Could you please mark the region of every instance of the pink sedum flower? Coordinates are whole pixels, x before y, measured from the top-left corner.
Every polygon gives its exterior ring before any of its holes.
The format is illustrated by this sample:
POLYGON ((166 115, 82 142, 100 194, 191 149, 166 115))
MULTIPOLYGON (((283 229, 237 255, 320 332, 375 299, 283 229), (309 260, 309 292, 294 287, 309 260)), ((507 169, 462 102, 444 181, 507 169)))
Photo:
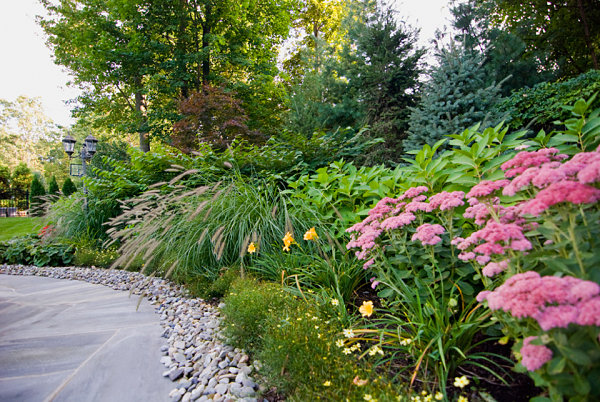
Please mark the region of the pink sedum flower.
POLYGON ((554 148, 546 148, 531 152, 523 151, 518 153, 510 160, 501 165, 501 169, 505 171, 505 177, 510 178, 514 177, 524 172, 528 168, 533 167, 537 167, 545 163, 553 161, 559 161, 569 157, 566 155, 558 154, 558 149, 554 148))
POLYGON ((488 196, 495 192, 497 190, 509 184, 510 180, 503 179, 501 180, 491 181, 487 180, 483 180, 479 183, 470 189, 466 196, 469 198, 475 197, 476 198, 480 198, 488 196))
POLYGON ((403 212, 396 216, 393 216, 386 219, 381 223, 381 228, 385 230, 392 230, 400 228, 413 222, 416 218, 414 214, 410 212, 403 212))
POLYGON ((403 209, 407 212, 419 212, 417 211, 429 212, 433 211, 433 208, 429 203, 416 201, 413 200, 413 201, 407 204, 403 209))
POLYGON ((438 209, 438 208, 442 211, 448 210, 464 205, 464 199, 465 193, 461 191, 450 192, 443 191, 430 197, 429 202, 433 209, 438 209))
POLYGON ((429 190, 426 186, 419 186, 417 187, 412 187, 405 191, 405 193, 398 198, 399 200, 410 199, 414 198, 425 192, 429 190))
POLYGON ((488 277, 492 277, 506 270, 508 266, 509 260, 507 259, 508 260, 503 260, 499 262, 491 262, 486 265, 483 269, 482 271, 483 275, 487 276, 488 277))
POLYGON ((538 337, 531 336, 524 339, 523 345, 520 351, 522 358, 522 364, 530 371, 534 371, 538 369, 551 359, 553 354, 551 350, 547 347, 543 345, 534 345, 530 343, 538 337))
POLYGON ((593 282, 580 279, 569 276, 561 277, 547 276, 541 277, 537 272, 529 271, 511 277, 494 291, 478 295, 478 301, 487 300, 490 310, 503 310, 518 318, 534 318, 543 330, 547 331, 553 328, 566 328, 571 324, 600 326, 600 285, 593 282))
POLYGON ((440 234, 444 234, 445 230, 441 225, 437 224, 433 224, 425 223, 417 228, 416 233, 412 237, 412 241, 420 240, 423 245, 434 245, 438 243, 443 239, 436 235, 440 234))
POLYGON ((582 183, 586 184, 595 183, 600 181, 600 159, 582 169, 577 175, 578 180, 582 183))
POLYGON ((568 202, 575 204, 592 203, 597 202, 600 198, 600 190, 588 185, 573 181, 564 180, 560 182, 554 183, 543 190, 536 194, 535 198, 520 205, 519 210, 523 214, 538 216, 550 207, 559 203, 568 202))

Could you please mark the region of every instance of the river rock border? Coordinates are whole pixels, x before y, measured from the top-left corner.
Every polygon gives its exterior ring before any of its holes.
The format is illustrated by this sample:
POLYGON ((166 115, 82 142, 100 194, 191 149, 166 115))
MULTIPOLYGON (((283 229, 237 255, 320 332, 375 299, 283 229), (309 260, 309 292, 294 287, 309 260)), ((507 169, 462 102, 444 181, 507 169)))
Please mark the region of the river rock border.
POLYGON ((198 298, 191 298, 185 288, 162 278, 149 277, 137 272, 79 267, 41 267, 18 265, 0 265, 0 274, 15 275, 33 275, 61 279, 78 280, 106 286, 116 290, 127 291, 145 298, 154 305, 156 313, 160 315, 160 322, 164 330, 162 335, 167 341, 161 348, 162 356, 161 361, 166 367, 163 376, 172 380, 175 386, 166 399, 176 402, 201 401, 258 401, 257 394, 258 386, 250 376, 260 367, 258 362, 250 363, 247 354, 224 343, 219 331, 221 320, 219 308, 198 298))

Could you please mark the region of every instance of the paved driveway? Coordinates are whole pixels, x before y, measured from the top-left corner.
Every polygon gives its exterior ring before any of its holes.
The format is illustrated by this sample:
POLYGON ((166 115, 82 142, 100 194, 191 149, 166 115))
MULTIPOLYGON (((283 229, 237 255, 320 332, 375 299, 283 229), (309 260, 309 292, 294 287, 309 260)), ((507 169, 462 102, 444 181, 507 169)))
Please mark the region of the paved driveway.
POLYGON ((160 362, 160 348, 164 341, 160 336, 162 329, 152 306, 145 299, 136 312, 139 296, 130 297, 127 292, 116 291, 103 286, 83 282, 28 276, 0 275, 0 401, 108 401, 166 401, 173 384, 162 376, 163 366, 160 362))

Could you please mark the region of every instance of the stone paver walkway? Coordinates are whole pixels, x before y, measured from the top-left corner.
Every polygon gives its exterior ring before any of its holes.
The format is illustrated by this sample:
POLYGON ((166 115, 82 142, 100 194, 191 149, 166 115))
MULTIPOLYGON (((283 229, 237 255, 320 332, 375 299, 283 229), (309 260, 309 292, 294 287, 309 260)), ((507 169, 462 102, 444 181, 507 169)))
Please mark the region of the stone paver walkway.
POLYGON ((136 312, 139 296, 129 297, 127 292, 116 291, 100 285, 41 277, 0 275, 0 401, 111 401, 165 401, 173 383, 162 376, 163 367, 160 363, 161 334, 163 330, 152 306, 144 299, 136 312))

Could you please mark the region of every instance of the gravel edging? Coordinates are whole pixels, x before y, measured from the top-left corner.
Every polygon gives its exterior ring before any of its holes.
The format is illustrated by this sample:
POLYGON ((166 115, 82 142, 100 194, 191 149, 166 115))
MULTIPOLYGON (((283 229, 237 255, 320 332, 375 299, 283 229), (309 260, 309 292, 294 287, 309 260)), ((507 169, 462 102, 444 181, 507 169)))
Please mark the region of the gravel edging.
POLYGON ((75 267, 42 267, 2 264, 0 268, 0 274, 51 277, 49 278, 85 281, 94 284, 100 284, 116 290, 127 291, 145 298, 155 306, 155 312, 160 315, 160 323, 164 330, 162 335, 167 341, 161 348, 163 356, 160 361, 167 367, 162 376, 169 378, 175 386, 165 399, 173 402, 204 401, 238 401, 253 402, 258 401, 257 396, 258 386, 250 376, 259 366, 258 362, 250 362, 247 354, 224 343, 219 331, 221 319, 219 308, 198 298, 191 298, 185 288, 162 278, 149 277, 137 272, 103 269, 75 267))

